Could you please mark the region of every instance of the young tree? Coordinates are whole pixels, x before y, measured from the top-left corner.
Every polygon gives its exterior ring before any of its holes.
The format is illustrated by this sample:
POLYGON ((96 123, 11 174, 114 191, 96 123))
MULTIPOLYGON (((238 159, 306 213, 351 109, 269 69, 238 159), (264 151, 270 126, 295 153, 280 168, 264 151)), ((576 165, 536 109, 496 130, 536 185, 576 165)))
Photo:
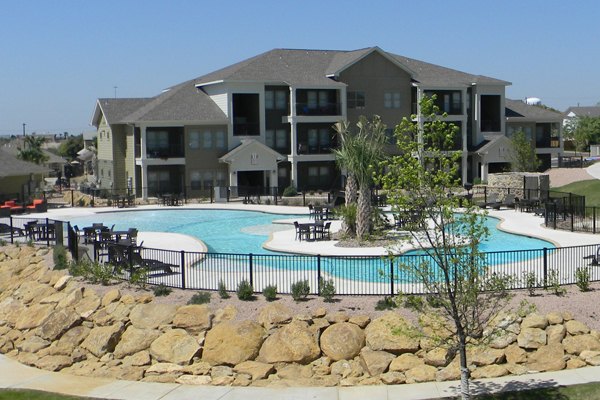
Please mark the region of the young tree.
POLYGON ((381 174, 378 179, 388 194, 388 200, 395 214, 410 213, 411 217, 404 228, 410 235, 405 239, 425 254, 418 262, 410 258, 398 258, 399 266, 407 278, 420 285, 430 301, 413 302, 424 315, 438 318, 449 332, 446 338, 450 349, 456 349, 459 355, 461 375, 461 394, 463 399, 470 399, 467 347, 469 343, 480 340, 488 333, 483 330, 505 305, 508 300, 503 278, 488 273, 485 256, 479 250, 480 243, 488 237, 488 231, 485 225, 485 214, 469 203, 460 213, 456 213, 460 200, 449 191, 460 186, 458 167, 461 154, 452 150, 452 143, 458 128, 443 121, 432 98, 424 98, 420 103, 422 118, 420 123, 405 118, 395 129, 399 155, 385 162, 386 172, 381 174))
POLYGON ((386 126, 376 114, 371 121, 362 115, 356 125, 357 131, 352 133, 348 123, 335 124, 336 129, 342 138, 340 148, 335 151, 339 166, 346 169, 348 173, 356 182, 358 190, 356 218, 356 235, 360 241, 370 233, 372 224, 371 189, 373 182, 373 174, 376 170, 380 161, 384 159, 383 147, 386 141, 385 132, 386 126))
POLYGON ((83 135, 73 136, 69 137, 59 145, 58 154, 62 156, 67 158, 73 160, 77 157, 77 153, 84 148, 83 141, 83 135))
POLYGON ((531 141, 522 130, 519 130, 514 132, 511 138, 512 149, 511 158, 511 164, 513 171, 520 172, 536 172, 542 163, 536 155, 535 148, 531 141))

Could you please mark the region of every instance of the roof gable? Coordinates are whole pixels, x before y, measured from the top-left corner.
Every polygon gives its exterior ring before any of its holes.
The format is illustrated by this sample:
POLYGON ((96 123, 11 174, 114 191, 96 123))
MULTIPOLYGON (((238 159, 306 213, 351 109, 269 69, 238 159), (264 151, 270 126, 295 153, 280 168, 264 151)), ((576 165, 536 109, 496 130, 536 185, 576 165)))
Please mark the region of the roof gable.
POLYGON ((340 52, 335 56, 326 73, 327 76, 334 77, 338 77, 345 70, 374 53, 378 53, 386 59, 407 73, 412 76, 414 73, 412 70, 392 56, 378 47, 372 47, 370 48, 348 52, 340 52))
MULTIPOLYGON (((219 158, 220 162, 239 165, 240 164, 253 165, 253 158, 257 157, 252 154, 260 155, 261 154, 269 158, 271 163, 276 163, 284 160, 286 157, 258 141, 254 139, 244 139, 242 143, 223 156, 219 158)), ((260 162, 257 158, 256 163, 260 162)))

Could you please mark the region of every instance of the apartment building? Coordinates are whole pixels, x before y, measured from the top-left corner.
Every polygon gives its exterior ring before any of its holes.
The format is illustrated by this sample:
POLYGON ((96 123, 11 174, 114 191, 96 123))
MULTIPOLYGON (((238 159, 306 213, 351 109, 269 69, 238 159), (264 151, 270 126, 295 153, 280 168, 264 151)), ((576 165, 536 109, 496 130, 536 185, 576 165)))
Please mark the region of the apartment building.
POLYGON ((506 136, 505 89, 510 83, 502 80, 463 72, 389 53, 377 47, 352 51, 275 49, 192 80, 174 86, 151 98, 117 99, 98 99, 92 121, 98 132, 98 164, 100 187, 108 189, 133 189, 138 196, 147 197, 162 192, 185 192, 193 196, 196 192, 216 186, 255 186, 283 188, 292 185, 299 189, 331 189, 341 187, 343 179, 332 151, 338 144, 332 125, 341 120, 357 121, 360 115, 379 115, 390 130, 405 117, 419 113, 418 104, 422 96, 436 94, 438 105, 461 130, 454 149, 462 152, 460 175, 465 182, 480 176, 490 164, 479 150, 494 137, 506 136))

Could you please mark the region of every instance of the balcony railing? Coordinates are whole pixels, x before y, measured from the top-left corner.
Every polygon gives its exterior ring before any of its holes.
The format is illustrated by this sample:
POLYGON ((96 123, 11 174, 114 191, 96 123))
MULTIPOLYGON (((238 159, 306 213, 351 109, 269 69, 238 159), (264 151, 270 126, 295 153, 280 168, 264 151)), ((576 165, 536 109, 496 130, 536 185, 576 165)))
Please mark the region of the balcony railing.
POLYGON ((306 103, 296 103, 296 109, 297 115, 304 116, 330 116, 341 115, 341 105, 338 103, 332 103, 320 104, 317 106, 313 106, 306 103))
POLYGON ((260 136, 260 127, 259 123, 234 123, 233 128, 233 132, 234 136, 260 136))
POLYGON ((182 146, 172 146, 168 147, 154 148, 147 147, 147 158, 158 158, 162 159, 175 158, 180 158, 185 157, 184 150, 182 146))

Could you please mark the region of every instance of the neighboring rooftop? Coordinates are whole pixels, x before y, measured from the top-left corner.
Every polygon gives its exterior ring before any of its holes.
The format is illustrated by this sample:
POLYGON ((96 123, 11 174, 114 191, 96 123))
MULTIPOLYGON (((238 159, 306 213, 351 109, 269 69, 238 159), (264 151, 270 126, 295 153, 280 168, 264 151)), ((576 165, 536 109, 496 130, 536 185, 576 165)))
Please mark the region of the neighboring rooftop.
POLYGON ((564 116, 560 112, 554 111, 539 105, 530 105, 525 103, 524 101, 518 100, 505 99, 505 115, 513 121, 520 121, 527 122, 525 121, 548 122, 560 122, 564 116))
POLYGON ((48 173, 49 169, 40 165, 18 159, 14 154, 0 149, 0 178, 15 176, 23 176, 31 173, 36 174, 48 173))
POLYGON ((583 117, 600 117, 600 106, 586 106, 582 107, 576 106, 578 107, 570 107, 565 111, 564 115, 568 117, 571 112, 574 116, 583 117))

